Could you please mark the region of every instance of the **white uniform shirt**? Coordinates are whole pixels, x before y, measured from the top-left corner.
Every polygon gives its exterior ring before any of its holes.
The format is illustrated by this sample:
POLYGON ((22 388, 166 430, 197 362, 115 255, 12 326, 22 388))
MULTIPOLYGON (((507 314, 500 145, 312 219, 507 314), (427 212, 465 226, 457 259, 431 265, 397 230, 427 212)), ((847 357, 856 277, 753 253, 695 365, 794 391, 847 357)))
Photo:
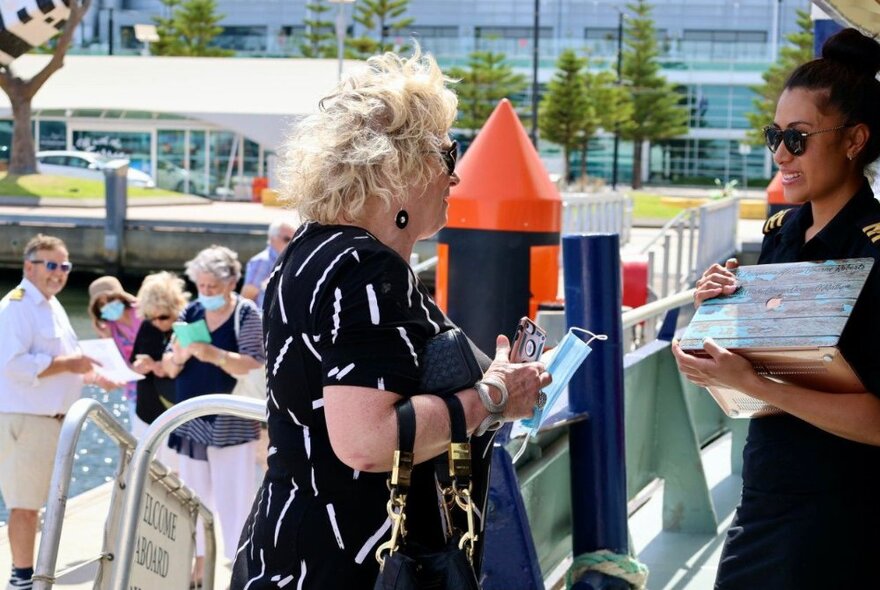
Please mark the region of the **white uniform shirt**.
POLYGON ((74 354, 79 351, 78 341, 67 315, 57 298, 47 299, 28 279, 23 279, 18 288, 24 290, 24 295, 18 300, 12 297, 15 289, 0 300, 0 412, 32 414, 49 416, 66 413, 70 406, 80 397, 84 379, 81 375, 68 372, 59 373, 39 379, 39 374, 45 370, 56 356, 74 354))

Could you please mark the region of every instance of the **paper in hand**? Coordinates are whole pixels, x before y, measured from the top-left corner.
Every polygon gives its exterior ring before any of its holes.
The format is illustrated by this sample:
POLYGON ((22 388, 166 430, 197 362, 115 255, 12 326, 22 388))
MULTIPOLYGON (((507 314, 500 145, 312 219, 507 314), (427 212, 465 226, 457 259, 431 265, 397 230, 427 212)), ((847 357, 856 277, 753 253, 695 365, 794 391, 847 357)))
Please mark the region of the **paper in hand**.
POLYGON ((174 333, 179 344, 185 348, 194 342, 211 343, 211 337, 210 332, 204 319, 201 319, 191 323, 181 322, 175 322, 172 327, 174 333))
POLYGON ((139 374, 131 369, 121 355, 113 340, 109 338, 78 341, 83 354, 97 361, 100 365, 94 365, 94 371, 110 381, 117 383, 129 382, 144 379, 144 375, 139 374))

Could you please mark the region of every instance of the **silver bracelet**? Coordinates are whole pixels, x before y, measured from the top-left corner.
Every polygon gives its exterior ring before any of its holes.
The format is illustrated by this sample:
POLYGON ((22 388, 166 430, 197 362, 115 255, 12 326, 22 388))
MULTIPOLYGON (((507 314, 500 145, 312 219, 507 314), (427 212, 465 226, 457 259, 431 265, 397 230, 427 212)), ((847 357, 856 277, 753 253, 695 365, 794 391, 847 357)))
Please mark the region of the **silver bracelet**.
POLYGON ((481 401, 486 409, 492 414, 503 414, 509 399, 509 393, 503 381, 494 377, 489 376, 478 382, 475 386, 481 401), (489 393, 489 386, 495 387, 501 394, 501 400, 496 404, 492 399, 489 393))
POLYGON ((475 436, 481 436, 488 431, 494 431, 499 429, 505 422, 502 414, 498 413, 490 413, 480 424, 475 431, 475 436))

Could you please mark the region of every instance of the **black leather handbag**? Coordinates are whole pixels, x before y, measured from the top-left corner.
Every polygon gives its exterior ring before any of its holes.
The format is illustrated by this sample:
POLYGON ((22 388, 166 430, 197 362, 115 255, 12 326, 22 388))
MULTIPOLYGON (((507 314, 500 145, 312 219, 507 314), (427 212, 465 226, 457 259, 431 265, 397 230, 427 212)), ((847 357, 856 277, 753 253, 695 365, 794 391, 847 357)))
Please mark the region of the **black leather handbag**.
POLYGON ((391 539, 379 547, 375 556, 380 563, 380 571, 373 590, 479 590, 480 586, 473 567, 474 549, 478 534, 474 529, 473 501, 470 495, 470 444, 467 437, 464 410, 458 397, 451 396, 446 400, 452 427, 452 439, 449 452, 435 459, 441 494, 447 513, 446 521, 448 528, 446 545, 439 549, 428 549, 407 541, 405 526, 406 497, 409 490, 416 426, 416 419, 411 400, 400 401, 395 407, 398 419, 398 447, 389 484, 391 495, 388 505, 388 512, 393 524, 391 539), (457 508, 467 512, 469 531, 454 530, 449 512, 457 508))
POLYGON ((471 387, 481 379, 484 371, 492 362, 464 333, 461 329, 457 327, 441 333, 428 340, 420 359, 421 364, 420 391, 444 397, 471 387))

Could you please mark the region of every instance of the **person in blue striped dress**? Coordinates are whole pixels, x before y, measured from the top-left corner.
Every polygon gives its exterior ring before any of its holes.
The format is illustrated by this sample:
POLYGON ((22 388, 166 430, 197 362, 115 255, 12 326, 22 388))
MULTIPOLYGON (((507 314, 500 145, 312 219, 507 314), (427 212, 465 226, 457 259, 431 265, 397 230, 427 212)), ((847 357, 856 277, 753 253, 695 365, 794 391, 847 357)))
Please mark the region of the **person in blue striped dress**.
MULTIPOLYGON (((252 301, 240 297, 234 290, 241 276, 241 264, 236 253, 224 246, 212 246, 203 250, 186 263, 186 275, 197 287, 198 297, 187 306, 180 316, 179 321, 192 323, 204 320, 210 333, 210 342, 193 342, 183 347, 174 337, 163 359, 163 366, 168 376, 175 379, 177 402, 208 394, 232 393, 237 377, 265 364, 260 312, 252 301), (238 338, 235 331, 234 312, 240 313, 238 338)), ((195 492, 221 523, 225 557, 231 560, 234 556, 239 532, 246 519, 256 480, 256 449, 260 428, 258 422, 225 415, 213 415, 193 419, 176 429, 169 438, 169 446, 178 452, 180 476, 195 492)), ((205 543, 203 529, 199 525, 196 537, 196 560, 193 573, 194 586, 199 586, 203 576, 205 543)))

